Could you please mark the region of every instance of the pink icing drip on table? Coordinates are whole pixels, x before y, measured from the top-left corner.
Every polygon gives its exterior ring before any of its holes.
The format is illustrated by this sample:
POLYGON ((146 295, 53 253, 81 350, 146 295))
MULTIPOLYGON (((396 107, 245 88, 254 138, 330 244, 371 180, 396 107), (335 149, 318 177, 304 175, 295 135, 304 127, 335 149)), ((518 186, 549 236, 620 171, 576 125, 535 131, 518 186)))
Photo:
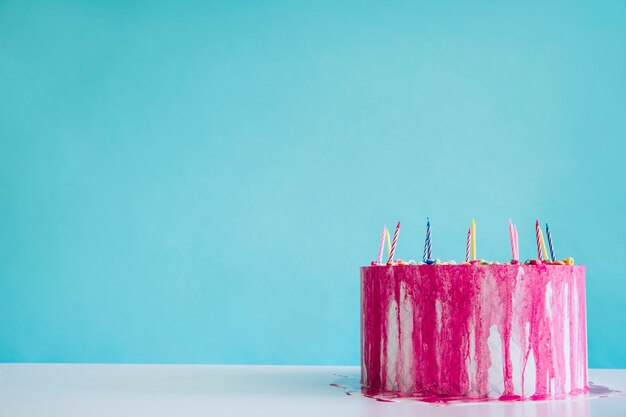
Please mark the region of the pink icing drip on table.
POLYGON ((535 399, 587 390, 587 373, 585 307, 585 270, 583 266, 528 265, 435 265, 385 266, 365 267, 361 269, 362 323, 362 382, 366 387, 404 393, 430 393, 441 395, 477 397, 494 396, 490 386, 489 373, 493 358, 489 344, 494 325, 500 338, 502 357, 497 359, 502 363, 502 390, 497 394, 503 399, 515 399, 531 395, 535 399), (535 362, 534 392, 524 392, 523 385, 529 371, 528 366, 531 354, 535 362), (567 312, 570 318, 566 335, 563 318, 567 312), (514 344, 522 353, 513 358, 511 349, 514 344), (404 314, 413 325, 405 329, 404 314), (521 382, 514 379, 514 370, 521 374, 521 382), (569 358, 566 357, 565 345, 569 346, 569 358), (388 352, 389 346, 395 346, 395 352, 388 352))
POLYGON ((382 402, 394 402, 403 400, 424 402, 436 405, 449 406, 485 403, 503 401, 517 401, 532 400, 536 401, 567 400, 571 398, 584 399, 609 398, 613 396, 622 395, 621 391, 614 390, 605 386, 597 385, 590 381, 588 389, 586 393, 578 392, 567 394, 556 395, 552 397, 540 398, 529 398, 527 399, 517 395, 511 396, 502 396, 498 398, 458 396, 444 395, 432 393, 419 393, 405 394, 397 392, 380 390, 366 387, 362 387, 358 381, 358 377, 346 376, 339 376, 341 377, 329 385, 344 390, 345 394, 351 396, 361 396, 369 398, 382 402))

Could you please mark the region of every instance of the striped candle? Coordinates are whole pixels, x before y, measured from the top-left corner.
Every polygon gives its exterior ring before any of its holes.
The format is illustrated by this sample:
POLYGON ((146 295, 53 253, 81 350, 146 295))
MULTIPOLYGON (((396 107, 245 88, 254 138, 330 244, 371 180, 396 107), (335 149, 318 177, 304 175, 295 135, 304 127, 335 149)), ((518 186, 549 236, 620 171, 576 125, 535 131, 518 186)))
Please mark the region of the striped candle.
POLYGON ((536 220, 536 236, 538 255, 538 259, 541 260, 542 260, 541 242, 541 238, 540 236, 541 230, 539 226, 538 220, 536 220))
POLYGON ((471 226, 471 240, 472 260, 476 260, 476 226, 475 221, 476 220, 472 219, 471 226))
POLYGON ((514 236, 515 244, 515 257, 514 259, 518 260, 520 259, 519 250, 519 244, 518 233, 516 225, 513 225, 514 236))
POLYGON ((389 257, 391 254, 391 246, 390 235, 388 230, 385 225, 386 242, 387 246, 387 253, 389 257))
POLYGON ((548 241, 550 252, 551 258, 553 262, 556 261, 553 244, 552 242, 551 233, 548 225, 546 222, 546 233, 548 241))
POLYGON ((388 262, 392 262, 394 255, 399 234, 400 226, 400 222, 398 222, 394 234, 393 242, 392 243, 388 262))
POLYGON ((385 241, 386 233, 386 225, 385 225, 382 231, 382 235, 381 237, 379 251, 377 260, 377 264, 381 265, 383 254, 385 241))
POLYGON ((429 220, 427 217, 427 226, 425 244, 424 250, 423 261, 425 262, 430 259, 431 259, 431 229, 429 220))
POLYGON ((510 243, 512 254, 512 259, 516 259, 515 256, 515 244, 514 240, 515 236, 514 235, 514 231, 512 221, 513 220, 509 219, 509 227, 510 239, 510 243))
POLYGON ((541 231, 541 227, 539 230, 541 245, 542 250, 544 259, 547 261, 550 259, 547 252, 547 248, 545 242, 542 230, 541 231))
POLYGON ((468 228, 467 238, 466 245, 465 262, 469 262, 470 258, 471 237, 471 228, 468 228))

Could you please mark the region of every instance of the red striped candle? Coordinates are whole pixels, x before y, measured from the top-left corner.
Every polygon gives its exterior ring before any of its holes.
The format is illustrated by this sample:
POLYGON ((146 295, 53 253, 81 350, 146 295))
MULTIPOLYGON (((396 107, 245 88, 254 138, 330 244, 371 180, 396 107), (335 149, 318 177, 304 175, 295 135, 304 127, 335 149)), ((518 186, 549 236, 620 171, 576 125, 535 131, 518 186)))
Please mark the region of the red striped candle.
POLYGON ((398 237, 400 228, 400 222, 398 222, 394 233, 394 237, 392 243, 390 254, 388 261, 388 262, 392 262, 394 255, 398 237))

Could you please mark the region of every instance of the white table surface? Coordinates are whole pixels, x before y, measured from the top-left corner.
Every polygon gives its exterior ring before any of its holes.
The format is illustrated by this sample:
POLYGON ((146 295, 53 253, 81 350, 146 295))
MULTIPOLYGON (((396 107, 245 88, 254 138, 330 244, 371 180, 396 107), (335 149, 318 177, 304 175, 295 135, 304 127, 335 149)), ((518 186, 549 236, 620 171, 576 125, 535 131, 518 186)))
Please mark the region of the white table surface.
MULTIPOLYGON (((381 417, 386 416, 557 416, 626 416, 626 396, 620 395, 607 398, 564 400, 548 402, 483 403, 460 406, 440 406, 408 401, 385 403, 362 397, 348 396, 341 389, 328 385, 338 379, 336 374, 357 376, 359 371, 357 367, 182 365, 5 364, 0 364, 0 416, 12 417, 31 416, 93 417, 104 416, 211 416, 313 416, 317 417, 338 416, 346 417, 353 416, 381 417)), ((626 392, 626 370, 596 370, 589 371, 590 381, 626 392)))

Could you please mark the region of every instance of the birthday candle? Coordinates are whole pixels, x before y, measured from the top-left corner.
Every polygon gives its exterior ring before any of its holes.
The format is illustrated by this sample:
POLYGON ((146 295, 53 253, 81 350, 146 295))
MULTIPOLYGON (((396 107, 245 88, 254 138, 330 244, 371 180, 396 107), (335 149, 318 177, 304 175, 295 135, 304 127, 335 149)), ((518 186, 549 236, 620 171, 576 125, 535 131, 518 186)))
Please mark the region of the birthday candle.
POLYGON ((382 231, 382 233, 379 250, 377 261, 377 264, 381 264, 382 263, 382 259, 384 248, 386 233, 386 225, 385 225, 382 231))
POLYGON ((541 243, 541 247, 543 252, 544 259, 548 262, 550 258, 548 257, 546 245, 544 239, 543 233, 541 229, 541 227, 539 230, 541 243))
POLYGON ((391 248, 390 235, 388 230, 385 225, 385 231, 387 247, 387 253, 389 257, 391 254, 391 248))
POLYGON ((551 233, 547 223, 546 224, 546 232, 548 240, 548 242, 550 250, 551 257, 553 262, 556 260, 555 256, 554 249, 551 236, 551 233))
POLYGON ((541 242, 541 238, 540 236, 541 230, 539 226, 538 220, 536 220, 536 236, 538 255, 538 259, 541 260, 542 260, 541 242))
POLYGON ((465 262, 469 262, 470 258, 471 237, 471 228, 468 228, 467 238, 466 245, 465 262))
POLYGON ((388 262, 391 262, 393 258, 395 251, 398 237, 400 228, 400 222, 398 222, 394 234, 393 242, 392 243, 390 253, 388 262))
POLYGON ((429 259, 431 259, 431 231, 429 219, 427 217, 427 227, 425 243, 423 259, 424 263, 425 262, 429 259))
POLYGON ((472 219, 471 226, 471 232, 472 260, 476 260, 476 226, 475 221, 476 220, 472 219))
POLYGON ((509 224, 510 242, 512 254, 512 259, 516 259, 515 256, 515 249, 514 234, 513 225, 511 219, 509 219, 509 224))
POLYGON ((518 260, 520 259, 519 250, 519 244, 518 233, 516 225, 513 225, 514 236, 515 244, 515 257, 514 259, 518 260))

